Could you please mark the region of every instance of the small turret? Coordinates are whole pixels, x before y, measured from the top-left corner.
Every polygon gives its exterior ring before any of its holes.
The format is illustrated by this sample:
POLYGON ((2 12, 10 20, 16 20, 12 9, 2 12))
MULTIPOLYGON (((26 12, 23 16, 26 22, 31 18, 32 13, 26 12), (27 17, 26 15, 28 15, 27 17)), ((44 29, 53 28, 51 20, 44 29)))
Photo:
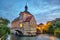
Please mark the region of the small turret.
POLYGON ((26 2, 25 8, 25 12, 27 12, 28 8, 27 4, 26 2))

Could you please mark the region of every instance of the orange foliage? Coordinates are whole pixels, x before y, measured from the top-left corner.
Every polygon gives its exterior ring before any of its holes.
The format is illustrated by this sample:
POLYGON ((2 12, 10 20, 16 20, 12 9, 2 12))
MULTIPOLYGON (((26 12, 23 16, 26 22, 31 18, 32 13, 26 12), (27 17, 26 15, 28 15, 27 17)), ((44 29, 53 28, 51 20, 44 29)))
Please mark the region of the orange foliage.
POLYGON ((44 31, 48 31, 49 26, 52 25, 52 22, 48 22, 45 24, 41 25, 37 25, 37 29, 41 31, 46 30, 44 31))

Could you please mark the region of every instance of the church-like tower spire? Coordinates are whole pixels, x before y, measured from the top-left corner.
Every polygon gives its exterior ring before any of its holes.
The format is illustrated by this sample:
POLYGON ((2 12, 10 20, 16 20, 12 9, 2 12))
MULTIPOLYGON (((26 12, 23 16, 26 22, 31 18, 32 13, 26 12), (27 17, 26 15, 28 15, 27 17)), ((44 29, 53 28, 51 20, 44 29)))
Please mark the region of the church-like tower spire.
POLYGON ((25 6, 25 11, 29 10, 28 9, 27 2, 25 6))

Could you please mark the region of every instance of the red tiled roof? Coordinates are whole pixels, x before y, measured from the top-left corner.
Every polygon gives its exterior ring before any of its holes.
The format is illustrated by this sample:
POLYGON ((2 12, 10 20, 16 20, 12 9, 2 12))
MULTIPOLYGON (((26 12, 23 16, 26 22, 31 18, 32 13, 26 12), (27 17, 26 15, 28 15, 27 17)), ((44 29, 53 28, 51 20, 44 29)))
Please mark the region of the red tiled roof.
POLYGON ((18 17, 11 22, 14 23, 18 21, 19 21, 19 17, 18 17))
POLYGON ((33 16, 31 16, 27 17, 24 21, 25 22, 30 22, 30 21, 32 17, 33 16))

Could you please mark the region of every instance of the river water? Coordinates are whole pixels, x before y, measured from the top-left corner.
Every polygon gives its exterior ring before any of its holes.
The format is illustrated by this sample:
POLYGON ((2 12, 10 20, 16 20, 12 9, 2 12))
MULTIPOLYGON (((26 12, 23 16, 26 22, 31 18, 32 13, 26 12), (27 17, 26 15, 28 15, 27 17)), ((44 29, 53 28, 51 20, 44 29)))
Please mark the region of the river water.
POLYGON ((5 40, 60 40, 60 38, 54 37, 55 36, 50 36, 46 34, 41 34, 35 37, 21 37, 14 35, 8 35, 7 39, 5 40))

